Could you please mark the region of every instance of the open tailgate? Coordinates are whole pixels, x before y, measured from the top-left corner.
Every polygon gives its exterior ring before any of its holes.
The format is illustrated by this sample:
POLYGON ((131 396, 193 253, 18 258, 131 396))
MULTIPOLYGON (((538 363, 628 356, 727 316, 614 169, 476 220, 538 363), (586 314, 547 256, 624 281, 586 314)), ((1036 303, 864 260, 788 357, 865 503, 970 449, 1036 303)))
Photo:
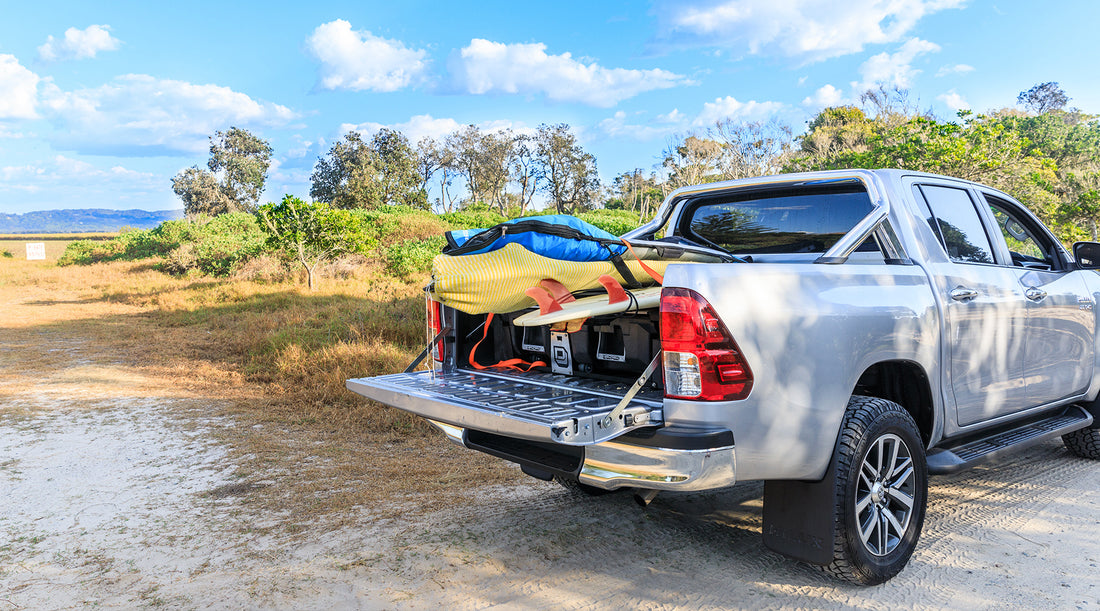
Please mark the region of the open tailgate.
POLYGON ((537 441, 574 445, 588 445, 608 440, 634 429, 662 424, 663 393, 647 387, 636 394, 616 418, 609 420, 609 416, 630 388, 630 384, 571 378, 564 382, 561 376, 539 373, 490 372, 459 370, 449 373, 422 371, 348 380, 347 388, 363 396, 423 417, 460 427, 537 441))

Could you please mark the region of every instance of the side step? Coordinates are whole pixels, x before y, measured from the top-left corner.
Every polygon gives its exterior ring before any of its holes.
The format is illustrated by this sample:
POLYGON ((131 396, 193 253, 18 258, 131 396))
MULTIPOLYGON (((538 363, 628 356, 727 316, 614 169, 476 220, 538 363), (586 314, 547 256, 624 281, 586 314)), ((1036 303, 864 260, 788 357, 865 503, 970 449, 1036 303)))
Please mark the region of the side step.
POLYGON ((982 462, 994 460, 1052 438, 1089 426, 1093 421, 1092 416, 1080 407, 1072 405, 1048 417, 1006 430, 1002 430, 985 437, 970 440, 957 446, 930 450, 927 455, 928 473, 933 474, 949 474, 964 470, 982 462))

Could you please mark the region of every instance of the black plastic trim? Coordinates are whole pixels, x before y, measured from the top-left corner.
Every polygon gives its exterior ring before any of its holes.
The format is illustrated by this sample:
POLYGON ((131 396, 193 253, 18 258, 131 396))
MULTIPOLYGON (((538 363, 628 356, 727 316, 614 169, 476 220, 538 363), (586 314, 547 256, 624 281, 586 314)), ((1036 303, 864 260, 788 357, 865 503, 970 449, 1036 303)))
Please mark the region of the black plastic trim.
POLYGON ((674 450, 703 450, 707 449, 731 447, 735 445, 732 431, 724 428, 700 429, 677 426, 668 426, 658 429, 643 429, 627 433, 613 440, 615 442, 647 447, 653 447, 674 450))
POLYGON ((584 459, 584 451, 582 447, 543 442, 532 441, 489 433, 472 429, 466 429, 463 440, 466 447, 531 468, 536 471, 547 472, 557 475, 575 478, 579 472, 584 459))

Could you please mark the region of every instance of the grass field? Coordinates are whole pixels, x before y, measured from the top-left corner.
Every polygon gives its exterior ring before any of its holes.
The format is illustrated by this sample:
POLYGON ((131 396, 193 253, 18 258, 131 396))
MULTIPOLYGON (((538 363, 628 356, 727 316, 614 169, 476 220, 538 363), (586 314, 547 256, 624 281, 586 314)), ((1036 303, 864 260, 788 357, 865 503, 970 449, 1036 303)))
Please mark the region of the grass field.
POLYGON ((0 234, 0 255, 5 252, 10 252, 14 259, 26 259, 26 243, 40 242, 45 244, 46 260, 55 262, 65 250, 69 243, 78 240, 105 240, 117 237, 118 233, 76 233, 72 234, 0 234))
MULTIPOLYGON (((368 506, 413 492, 424 493, 423 508, 453 503, 447 495, 434 496, 459 478, 495 483, 518 477, 505 463, 455 449, 421 419, 367 400, 345 389, 345 379, 401 371, 421 349, 424 337, 422 277, 405 282, 382 273, 380 263, 366 263, 347 279, 323 278, 314 292, 299 282, 266 283, 220 278, 173 277, 153 269, 154 260, 60 267, 51 262, 0 259, 0 363, 0 382, 43 378, 85 359, 150 381, 150 399, 165 393, 210 399, 210 405, 234 405, 229 415, 245 433, 227 439, 237 456, 265 473, 273 469, 294 475, 281 484, 282 494, 264 497, 279 513, 292 506, 293 523, 313 519, 346 519, 348 508, 368 506), (410 461, 410 456, 434 456, 442 452, 446 458, 410 461)), ((102 385, 98 374, 81 383, 102 385)), ((93 392, 83 386, 73 392, 93 392)))

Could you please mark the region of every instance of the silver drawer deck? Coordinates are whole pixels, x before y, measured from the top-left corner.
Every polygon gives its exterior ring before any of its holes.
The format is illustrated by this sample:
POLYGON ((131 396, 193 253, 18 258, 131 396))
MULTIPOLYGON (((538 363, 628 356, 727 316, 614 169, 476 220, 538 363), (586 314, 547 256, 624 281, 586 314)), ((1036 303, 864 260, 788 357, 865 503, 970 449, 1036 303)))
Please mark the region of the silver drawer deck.
POLYGON ((619 418, 607 425, 605 419, 629 389, 629 384, 607 382, 542 374, 513 374, 505 372, 476 372, 460 370, 447 374, 425 371, 347 380, 347 388, 366 397, 424 417, 462 427, 538 441, 546 441, 570 445, 588 445, 611 439, 633 429, 661 424, 662 420, 662 393, 648 388, 638 393, 626 407, 619 418))

